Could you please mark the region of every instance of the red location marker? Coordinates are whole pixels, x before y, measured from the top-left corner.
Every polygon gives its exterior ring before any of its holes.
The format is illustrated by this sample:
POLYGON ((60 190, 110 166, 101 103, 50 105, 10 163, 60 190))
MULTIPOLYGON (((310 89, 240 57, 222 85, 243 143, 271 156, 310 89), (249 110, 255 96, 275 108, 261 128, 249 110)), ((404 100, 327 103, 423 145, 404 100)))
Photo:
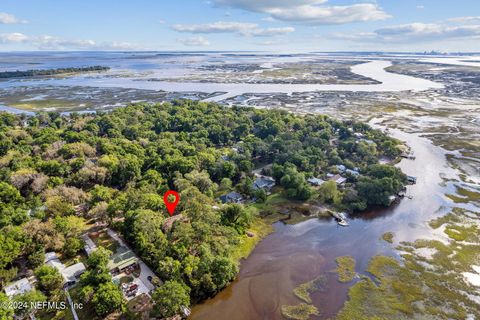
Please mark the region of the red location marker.
POLYGON ((168 190, 164 195, 163 199, 167 209, 171 217, 173 214, 173 213, 179 202, 180 198, 179 194, 175 191, 171 190, 168 190), (169 196, 171 195, 175 197, 175 199, 173 202, 169 202, 169 196))

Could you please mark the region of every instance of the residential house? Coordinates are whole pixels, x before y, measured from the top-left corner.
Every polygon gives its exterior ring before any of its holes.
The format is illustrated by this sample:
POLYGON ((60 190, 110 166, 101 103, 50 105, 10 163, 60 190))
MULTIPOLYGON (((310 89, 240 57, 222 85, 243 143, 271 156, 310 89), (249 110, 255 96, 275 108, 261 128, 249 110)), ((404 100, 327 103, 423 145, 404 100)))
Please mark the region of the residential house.
POLYGON ((369 145, 376 145, 376 143, 372 140, 361 138, 363 139, 358 140, 361 141, 362 141, 369 145))
POLYGON ((223 203, 240 203, 244 200, 243 199, 242 195, 236 192, 231 192, 227 194, 221 196, 220 199, 222 202, 223 203))
POLYGON ((321 186, 325 181, 321 179, 313 177, 314 178, 311 178, 307 179, 307 182, 314 186, 321 186))
POLYGON ((86 268, 84 264, 80 262, 65 268, 59 272, 61 273, 64 280, 64 285, 67 286, 71 286, 75 284, 76 284, 80 277, 86 270, 86 268))
POLYGON ((133 251, 125 247, 121 246, 117 250, 117 252, 110 257, 107 265, 109 270, 113 273, 120 273, 129 267, 134 266, 138 264, 139 260, 133 251))
POLYGON ((339 184, 339 186, 344 184, 347 180, 347 178, 345 178, 338 174, 334 175, 332 175, 329 179, 329 181, 335 181, 338 186, 339 184))
POLYGON ((346 169, 345 172, 347 174, 349 174, 353 176, 359 176, 360 174, 358 170, 359 169, 346 169))
POLYGON ((89 236, 88 234, 83 234, 81 237, 84 243, 84 250, 87 254, 89 257, 93 251, 94 252, 97 248, 96 244, 93 241, 89 236))
POLYGON ((30 282, 27 278, 23 278, 21 279, 16 281, 10 284, 5 286, 4 289, 5 294, 10 298, 16 295, 23 294, 28 292, 32 290, 33 288, 30 282))
POLYGON ((64 280, 64 286, 70 286, 76 284, 82 274, 86 271, 86 266, 82 263, 77 263, 68 267, 65 266, 58 258, 57 254, 54 252, 47 252, 45 255, 45 264, 53 267, 57 269, 62 276, 64 280))
POLYGON ((259 190, 263 189, 265 191, 269 192, 275 185, 275 181, 272 177, 264 176, 260 176, 254 181, 253 185, 253 189, 255 190, 259 190))
POLYGON ((417 178, 413 176, 407 176, 407 179, 408 183, 412 184, 416 184, 417 180, 417 178))

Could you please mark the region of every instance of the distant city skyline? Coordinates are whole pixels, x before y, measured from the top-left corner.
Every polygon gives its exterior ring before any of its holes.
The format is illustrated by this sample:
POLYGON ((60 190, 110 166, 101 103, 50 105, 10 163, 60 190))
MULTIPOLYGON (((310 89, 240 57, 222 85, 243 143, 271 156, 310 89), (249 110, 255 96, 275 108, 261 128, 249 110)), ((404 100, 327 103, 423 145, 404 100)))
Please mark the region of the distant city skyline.
POLYGON ((425 0, 379 1, 363 0, 223 0, 200 1, 186 0, 178 2, 148 0, 126 1, 111 0, 91 1, 4 0, 0 5, 0 51, 65 50, 120 50, 197 51, 263 51, 286 52, 339 51, 407 51, 480 52, 480 2, 474 0, 444 1, 425 0))

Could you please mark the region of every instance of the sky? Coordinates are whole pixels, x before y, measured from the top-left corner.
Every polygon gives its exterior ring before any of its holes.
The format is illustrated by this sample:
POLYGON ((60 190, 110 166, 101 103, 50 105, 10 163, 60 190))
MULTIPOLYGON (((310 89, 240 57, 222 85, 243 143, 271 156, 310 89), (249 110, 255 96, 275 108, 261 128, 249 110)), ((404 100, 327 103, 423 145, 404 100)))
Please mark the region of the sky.
POLYGON ((322 51, 397 51, 420 52, 434 50, 444 52, 480 52, 480 0, 474 0, 250 0, 179 0, 175 1, 155 0, 0 0, 0 51, 61 50, 91 50, 226 51, 307 52, 322 51))

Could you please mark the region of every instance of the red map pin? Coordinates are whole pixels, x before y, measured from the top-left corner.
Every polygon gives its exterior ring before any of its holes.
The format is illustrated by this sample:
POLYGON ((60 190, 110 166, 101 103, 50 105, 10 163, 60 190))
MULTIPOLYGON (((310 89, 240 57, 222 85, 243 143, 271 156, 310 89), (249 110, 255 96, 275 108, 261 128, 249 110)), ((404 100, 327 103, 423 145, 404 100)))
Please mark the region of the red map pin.
POLYGON ((172 190, 168 190, 164 195, 163 199, 170 216, 172 216, 179 202, 180 198, 179 194, 175 191, 172 190), (169 196, 171 195, 175 197, 175 199, 173 202, 169 202, 169 196))

